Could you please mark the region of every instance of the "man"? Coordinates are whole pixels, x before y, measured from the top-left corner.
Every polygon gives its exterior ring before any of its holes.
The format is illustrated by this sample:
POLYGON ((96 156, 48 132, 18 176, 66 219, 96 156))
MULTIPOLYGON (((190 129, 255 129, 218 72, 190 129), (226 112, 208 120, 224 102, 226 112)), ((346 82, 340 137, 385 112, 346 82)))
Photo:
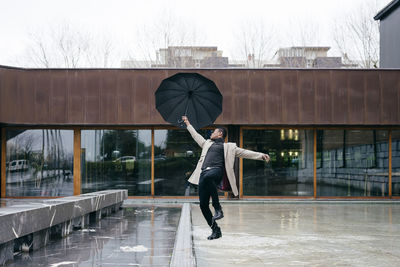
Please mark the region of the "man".
POLYGON ((234 195, 238 196, 238 190, 236 186, 236 179, 233 168, 234 168, 235 157, 240 157, 249 159, 270 161, 270 157, 266 154, 252 151, 240 148, 234 143, 224 143, 227 133, 225 128, 216 128, 208 140, 204 139, 191 125, 187 117, 183 115, 182 119, 186 125, 189 132, 193 138, 203 150, 195 170, 189 179, 190 183, 198 185, 200 205, 202 213, 212 230, 212 234, 207 238, 210 240, 222 237, 221 229, 217 225, 216 221, 224 217, 222 208, 219 202, 217 186, 220 183, 225 172, 227 176, 234 195), (211 196, 212 204, 215 210, 215 213, 213 217, 209 205, 209 200, 211 196))

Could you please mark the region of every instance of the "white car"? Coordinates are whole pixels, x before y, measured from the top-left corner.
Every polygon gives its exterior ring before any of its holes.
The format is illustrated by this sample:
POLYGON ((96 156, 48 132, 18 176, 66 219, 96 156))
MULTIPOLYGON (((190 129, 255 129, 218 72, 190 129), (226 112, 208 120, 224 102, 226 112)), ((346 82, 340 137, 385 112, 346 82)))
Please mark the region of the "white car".
POLYGON ((10 172, 17 171, 24 171, 28 169, 29 168, 29 164, 27 160, 14 160, 9 163, 8 171, 9 170, 10 172))
POLYGON ((137 159, 136 158, 135 156, 125 156, 118 158, 115 160, 113 161, 115 162, 119 162, 124 163, 129 162, 133 162, 137 159))

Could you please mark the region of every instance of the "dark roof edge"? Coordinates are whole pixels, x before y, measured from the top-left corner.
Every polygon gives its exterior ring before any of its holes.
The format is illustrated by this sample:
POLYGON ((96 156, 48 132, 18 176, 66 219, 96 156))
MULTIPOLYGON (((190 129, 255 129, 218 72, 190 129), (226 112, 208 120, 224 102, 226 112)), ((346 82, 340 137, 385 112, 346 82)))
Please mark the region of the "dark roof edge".
POLYGON ((25 68, 13 66, 3 65, 0 64, 0 68, 11 69, 23 70, 25 68))
POLYGON ((196 72, 197 71, 282 71, 280 70, 289 71, 287 70, 294 71, 333 71, 400 71, 400 68, 281 68, 277 67, 267 68, 117 68, 119 67, 111 68, 32 68, 9 66, 0 64, 0 69, 10 69, 26 71, 135 71, 133 70, 142 71, 180 71, 185 72, 192 71, 196 72))
POLYGON ((400 5, 400 0, 394 0, 391 2, 380 11, 377 14, 374 18, 376 20, 381 20, 385 18, 387 16, 395 9, 400 5))

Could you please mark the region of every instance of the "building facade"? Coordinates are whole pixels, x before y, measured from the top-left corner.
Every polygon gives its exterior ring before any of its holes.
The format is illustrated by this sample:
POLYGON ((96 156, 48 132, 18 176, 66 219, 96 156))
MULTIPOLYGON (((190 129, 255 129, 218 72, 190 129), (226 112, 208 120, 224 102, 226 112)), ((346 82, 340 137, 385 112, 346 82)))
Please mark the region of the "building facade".
POLYGON ((313 46, 292 46, 294 47, 281 48, 276 51, 275 56, 277 63, 275 64, 265 64, 264 67, 283 68, 356 68, 358 64, 350 63, 343 63, 341 57, 328 57, 327 53, 330 49, 330 47, 313 46))
POLYGON ((155 62, 148 61, 126 60, 121 62, 121 66, 124 68, 229 68, 228 57, 222 57, 223 52, 214 46, 170 46, 168 47, 159 49, 156 53, 156 58, 155 62))
POLYGON ((400 68, 400 55, 398 52, 400 45, 400 27, 399 29, 400 21, 400 0, 395 0, 391 2, 377 14, 373 19, 380 21, 379 31, 380 29, 380 68, 400 68))
MULTIPOLYGON (((162 80, 179 72, 197 72, 214 81, 224 97, 222 113, 215 123, 228 128, 228 140, 248 149, 270 153, 271 163, 238 159, 235 168, 241 198, 308 198, 312 199, 331 198, 395 198, 400 196, 400 70, 282 69, 100 69, 28 69, 0 67, 1 177, 1 197, 58 197, 108 189, 127 188, 130 197, 142 198, 165 197, 179 198, 197 196, 197 189, 188 184, 187 180, 194 168, 201 151, 185 129, 178 129, 164 122, 155 107, 154 94, 162 80)), ((204 137, 209 137, 212 127, 199 130, 204 137)))

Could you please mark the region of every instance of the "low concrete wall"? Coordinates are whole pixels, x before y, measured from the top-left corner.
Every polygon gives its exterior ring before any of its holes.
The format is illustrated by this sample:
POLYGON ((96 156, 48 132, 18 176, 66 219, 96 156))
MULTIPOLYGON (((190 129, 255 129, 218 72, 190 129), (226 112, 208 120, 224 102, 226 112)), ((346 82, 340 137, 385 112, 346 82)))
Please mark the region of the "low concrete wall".
POLYGON ((14 251, 26 251, 35 250, 47 244, 51 238, 57 238, 66 236, 74 229, 78 229, 83 228, 90 223, 94 222, 118 210, 128 195, 127 190, 108 190, 62 198, 41 201, 36 203, 31 200, 23 204, 13 205, 8 207, 0 208, 0 266, 13 258, 14 251))
POLYGON ((191 207, 190 203, 185 203, 182 208, 182 210, 178 228, 177 231, 174 248, 172 256, 170 263, 170 267, 192 267, 196 266, 196 261, 194 253, 192 235, 191 207))

